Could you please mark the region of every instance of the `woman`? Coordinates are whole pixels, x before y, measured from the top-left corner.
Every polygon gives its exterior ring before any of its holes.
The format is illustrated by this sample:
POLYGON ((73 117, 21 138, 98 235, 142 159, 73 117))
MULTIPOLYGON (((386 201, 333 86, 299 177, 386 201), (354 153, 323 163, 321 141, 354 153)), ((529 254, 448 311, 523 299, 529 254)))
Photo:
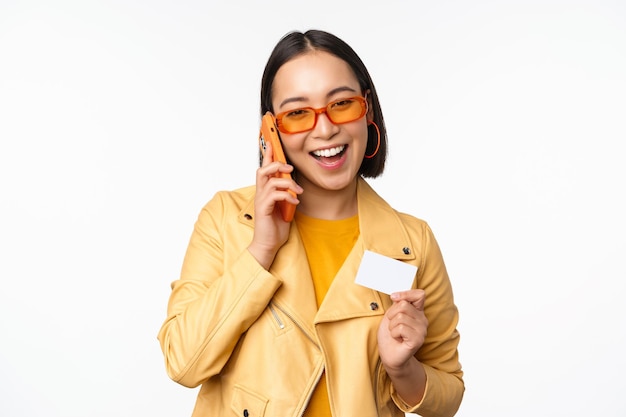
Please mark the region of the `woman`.
POLYGON ((425 222, 392 209, 362 178, 381 175, 386 159, 386 131, 376 91, 364 64, 350 47, 332 34, 314 30, 303 33, 292 32, 280 40, 271 54, 262 78, 261 115, 268 111, 275 115, 288 165, 275 161, 269 145, 256 176, 256 186, 216 194, 200 213, 183 264, 181 278, 173 283, 167 318, 159 334, 169 376, 188 388, 202 385, 192 416, 360 416, 403 416, 406 411, 424 416, 453 416, 461 403, 464 387, 457 351, 459 336, 456 330, 458 317, 447 272, 436 240, 425 222), (364 251, 369 250, 418 267, 412 288, 390 296, 354 283, 364 251), (298 205, 294 221, 284 222, 276 203, 284 200, 298 205), (278 178, 280 172, 292 173, 291 178, 278 178))

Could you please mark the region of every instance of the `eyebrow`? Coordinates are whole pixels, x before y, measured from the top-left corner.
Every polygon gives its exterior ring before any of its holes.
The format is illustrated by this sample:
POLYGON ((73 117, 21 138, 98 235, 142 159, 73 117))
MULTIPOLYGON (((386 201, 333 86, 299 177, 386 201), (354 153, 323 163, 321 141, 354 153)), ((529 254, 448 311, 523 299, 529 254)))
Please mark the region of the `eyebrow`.
MULTIPOLYGON (((357 91, 352 88, 347 86, 342 86, 331 90, 327 95, 327 99, 340 92, 348 91, 357 93, 355 92, 357 91)), ((282 108, 284 105, 295 102, 300 102, 308 100, 307 99, 307 98, 302 96, 298 96, 296 97, 291 97, 286 99, 279 104, 279 108, 282 108)))

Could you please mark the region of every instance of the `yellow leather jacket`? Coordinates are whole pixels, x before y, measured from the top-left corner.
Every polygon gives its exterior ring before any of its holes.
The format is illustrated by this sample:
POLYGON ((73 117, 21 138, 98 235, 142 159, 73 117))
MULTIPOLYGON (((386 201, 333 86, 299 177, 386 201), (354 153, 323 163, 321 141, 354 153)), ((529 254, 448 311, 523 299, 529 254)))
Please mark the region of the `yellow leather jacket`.
POLYGON ((180 280, 173 282, 167 317, 158 335, 168 374, 175 381, 187 387, 201 386, 193 416, 301 417, 324 368, 333 416, 381 417, 404 416, 404 412, 417 413, 425 417, 452 416, 459 407, 464 391, 463 376, 457 353, 459 337, 456 328, 458 317, 449 280, 439 248, 429 227, 425 222, 394 210, 361 178, 357 187, 360 237, 335 278, 318 311, 306 255, 294 222, 288 241, 279 251, 269 271, 261 267, 246 249, 253 236, 254 187, 219 193, 203 208, 196 223, 183 264, 180 280), (422 402, 411 409, 396 395, 377 353, 377 331, 381 318, 391 304, 389 296, 353 283, 365 249, 418 266, 415 285, 426 292, 425 313, 429 322, 425 343, 416 355, 426 370, 427 386, 422 402))

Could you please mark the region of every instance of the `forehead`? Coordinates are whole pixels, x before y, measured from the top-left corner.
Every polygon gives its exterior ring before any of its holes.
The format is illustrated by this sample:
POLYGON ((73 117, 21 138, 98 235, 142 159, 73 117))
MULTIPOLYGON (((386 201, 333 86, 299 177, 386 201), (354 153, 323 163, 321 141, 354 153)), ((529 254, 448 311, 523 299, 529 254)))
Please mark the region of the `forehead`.
POLYGON ((275 105, 287 99, 297 97, 309 102, 322 101, 327 100, 330 93, 338 88, 347 87, 352 88, 355 92, 360 93, 359 83, 354 73, 347 62, 329 53, 321 51, 312 51, 295 57, 281 66, 277 72, 273 84, 273 93, 272 100, 275 105))

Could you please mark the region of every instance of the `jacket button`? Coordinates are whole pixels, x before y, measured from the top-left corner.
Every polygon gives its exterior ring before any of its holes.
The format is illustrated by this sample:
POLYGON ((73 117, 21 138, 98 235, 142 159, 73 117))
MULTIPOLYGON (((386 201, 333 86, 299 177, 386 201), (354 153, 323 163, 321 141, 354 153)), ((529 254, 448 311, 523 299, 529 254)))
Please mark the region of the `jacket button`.
POLYGON ((247 220, 251 220, 252 218, 253 217, 249 214, 248 213, 244 214, 244 216, 247 220))
POLYGON ((249 417, 249 413, 247 409, 244 409, 243 412, 243 416, 245 417, 249 417))
POLYGON ((370 305, 370 309, 373 310, 377 310, 379 306, 378 305, 376 302, 371 302, 370 305))
POLYGON ((405 247, 402 249, 404 254, 407 255, 411 253, 410 249, 411 248, 405 247))

